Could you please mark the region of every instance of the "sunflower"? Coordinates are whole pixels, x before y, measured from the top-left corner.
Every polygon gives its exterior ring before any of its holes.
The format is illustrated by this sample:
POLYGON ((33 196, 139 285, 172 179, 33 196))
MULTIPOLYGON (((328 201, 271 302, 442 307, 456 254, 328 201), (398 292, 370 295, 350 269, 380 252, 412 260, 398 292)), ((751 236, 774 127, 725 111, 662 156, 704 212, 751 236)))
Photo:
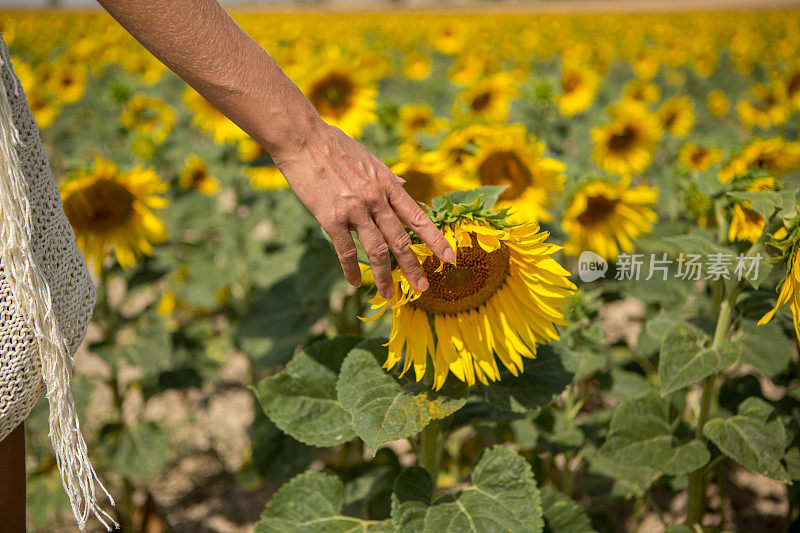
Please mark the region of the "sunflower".
POLYGON ((424 52, 414 51, 405 55, 402 66, 403 74, 409 79, 417 81, 427 78, 430 74, 432 69, 430 56, 424 52))
MULTIPOLYGON (((738 241, 748 241, 752 243, 756 242, 761 236, 765 227, 765 221, 762 215, 751 209, 751 201, 742 201, 733 205, 733 210, 728 235, 729 241, 733 242, 738 241)), ((777 189, 777 183, 773 177, 766 176, 755 179, 745 191, 751 193, 777 189)))
POLYGON ((499 206, 512 208, 514 212, 513 216, 515 220, 530 221, 551 221, 553 216, 546 209, 551 205, 552 195, 563 190, 566 178, 564 173, 566 166, 561 162, 551 158, 543 157, 545 146, 543 142, 537 141, 536 136, 528 135, 523 125, 514 124, 494 127, 489 134, 476 139, 474 155, 465 160, 466 169, 474 179, 449 176, 446 182, 451 188, 468 189, 478 185, 503 185, 508 186, 499 198, 499 206))
POLYGON ((446 237, 456 251, 456 261, 451 264, 442 264, 423 243, 411 245, 422 265, 431 288, 424 292, 415 290, 398 267, 393 272, 394 285, 391 299, 386 300, 378 292, 370 302, 377 315, 363 320, 373 321, 391 309, 392 322, 384 368, 390 369, 401 363, 403 375, 413 366, 417 382, 423 378, 430 363, 433 389, 441 389, 450 373, 469 385, 498 381, 501 376, 498 361, 516 377, 523 371, 523 357, 536 358, 537 346, 559 338, 555 325, 567 325, 564 309, 576 288, 568 279, 570 274, 550 256, 561 247, 545 242, 549 234, 532 223, 509 227, 499 219, 491 220, 481 219, 480 213, 472 213, 472 220, 462 217, 450 217, 450 222, 441 226, 446 237))
POLYGON ((211 133, 215 142, 221 144, 234 142, 243 139, 247 138, 247 134, 232 122, 201 95, 188 86, 183 93, 183 103, 196 114, 192 120, 192 124, 202 131, 211 133))
POLYGON ((269 155, 260 144, 250 138, 246 138, 239 142, 237 148, 239 159, 246 162, 254 162, 269 157, 269 155))
POLYGON ((724 117, 728 113, 730 106, 730 102, 726 94, 719 90, 712 90, 706 97, 706 104, 711 114, 715 117, 719 118, 724 117))
POLYGON ((556 98, 556 103, 562 115, 570 117, 589 108, 594 100, 600 81, 600 76, 590 69, 582 66, 565 66, 562 68, 561 81, 561 94, 556 98))
POLYGON ((443 165, 430 153, 422 154, 418 151, 406 154, 389 168, 392 172, 405 180, 404 189, 415 201, 430 204, 432 199, 445 193, 447 189, 442 179, 443 165))
POLYGON ((661 95, 660 89, 654 84, 645 80, 639 79, 635 79, 628 82, 623 89, 623 94, 624 98, 641 102, 647 104, 655 103, 660 99, 661 95))
POLYGON ((184 167, 179 176, 179 184, 182 188, 190 190, 196 190, 207 195, 213 195, 219 188, 219 180, 208 173, 207 162, 196 154, 190 154, 186 159, 184 167))
POLYGON ((657 112, 659 118, 663 129, 675 137, 682 138, 686 137, 694 125, 695 119, 692 102, 689 97, 672 97, 662 105, 657 112))
POLYGON ((86 258, 91 260, 99 273, 106 255, 113 248, 117 261, 122 268, 133 267, 138 257, 152 254, 154 243, 165 242, 167 236, 164 224, 152 211, 166 207, 168 200, 158 195, 167 190, 167 184, 162 181, 152 169, 136 168, 128 172, 120 172, 113 162, 97 157, 91 170, 78 171, 74 176, 62 183, 60 190, 65 213, 75 231, 77 244, 86 258))
POLYGON ((785 228, 779 229, 772 237, 770 244, 782 252, 779 260, 786 263, 786 273, 775 307, 764 315, 759 321, 757 325, 764 325, 772 319, 780 307, 788 302, 791 310, 796 337, 800 340, 800 249, 797 245, 798 235, 797 236, 798 220, 786 221, 794 229, 788 233, 785 228))
POLYGON ((450 132, 440 143, 436 150, 432 154, 448 169, 448 175, 455 176, 463 178, 466 172, 465 164, 473 155, 475 146, 479 141, 482 138, 491 136, 493 128, 489 126, 480 124, 473 124, 463 128, 457 129, 450 132))
POLYGON ((343 59, 322 62, 320 68, 312 68, 300 85, 305 95, 314 106, 321 117, 330 124, 339 128, 348 135, 354 137, 360 136, 364 126, 377 120, 376 109, 377 87, 370 79, 360 74, 361 69, 355 69, 343 59))
POLYGON ((61 63, 55 69, 49 83, 52 92, 62 103, 67 104, 75 102, 81 99, 85 92, 87 81, 87 73, 85 67, 65 63, 61 63))
POLYGON ((571 197, 562 220, 562 227, 569 236, 564 248, 565 254, 578 255, 585 250, 590 250, 609 260, 616 260, 620 250, 629 253, 633 251, 633 239, 649 233, 658 216, 652 209, 658 197, 657 190, 645 185, 633 187, 602 180, 594 180, 580 187, 571 197))
POLYGON ((252 187, 258 189, 271 190, 287 188, 288 184, 279 169, 275 166, 252 166, 244 168, 252 187))
POLYGON ((720 160, 720 150, 716 148, 710 148, 699 146, 693 143, 687 143, 680 148, 678 155, 679 161, 686 167, 693 171, 701 171, 705 170, 712 164, 720 160))
POLYGON ((788 102, 793 106, 796 111, 800 111, 800 61, 795 66, 787 71, 783 76, 782 80, 784 84, 784 91, 788 102))
POLYGON ((52 125, 60 112, 60 105, 53 97, 35 90, 26 94, 27 103, 33 115, 39 129, 45 129, 52 125))
POLYGON ((780 126, 784 124, 789 114, 786 96, 782 86, 777 84, 760 84, 749 89, 753 99, 738 102, 736 107, 741 123, 749 128, 757 126, 763 129, 771 125, 780 126))
POLYGON ((143 95, 136 95, 129 99, 120 116, 120 121, 123 127, 127 129, 149 137, 155 143, 162 143, 172 130, 175 120, 174 111, 160 98, 143 95))
POLYGON ((508 117, 510 102, 518 93, 515 82, 511 76, 506 73, 498 73, 480 80, 457 96, 454 105, 454 116, 458 119, 470 121, 505 122, 508 117))
POLYGON ((636 55, 632 63, 632 67, 637 76, 642 79, 648 80, 653 78, 659 71, 661 64, 658 56, 652 48, 642 48, 636 55))
POLYGON ((399 111, 401 130, 403 135, 407 137, 419 133, 428 133, 432 134, 441 131, 447 124, 447 119, 438 118, 433 115, 433 111, 429 105, 421 103, 416 104, 409 104, 401 107, 399 111))
POLYGON ((744 176, 750 169, 759 169, 778 176, 800 169, 800 142, 785 141, 781 136, 767 139, 756 139, 747 144, 743 149, 740 154, 732 158, 728 163, 719 173, 718 178, 723 183, 727 183, 736 178, 744 176))
POLYGON ((650 163, 661 134, 661 124, 657 117, 652 114, 640 102, 624 101, 611 107, 609 111, 612 118, 611 122, 592 130, 592 135, 595 145, 593 156, 601 168, 608 172, 625 177, 644 170, 650 163))

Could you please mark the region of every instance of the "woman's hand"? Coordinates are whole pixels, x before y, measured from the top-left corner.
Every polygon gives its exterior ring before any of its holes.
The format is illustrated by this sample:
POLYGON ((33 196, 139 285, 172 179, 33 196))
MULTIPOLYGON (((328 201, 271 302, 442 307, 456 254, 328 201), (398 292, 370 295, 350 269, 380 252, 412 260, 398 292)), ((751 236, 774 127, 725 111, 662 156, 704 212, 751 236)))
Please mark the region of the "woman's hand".
POLYGON ((273 152, 273 158, 296 195, 315 217, 332 240, 346 278, 354 287, 361 284, 361 272, 357 262, 357 250, 350 232, 355 230, 372 267, 377 288, 384 297, 392 296, 392 280, 389 250, 393 253, 409 281, 419 290, 426 290, 429 286, 419 262, 409 247, 411 241, 403 225, 407 226, 426 243, 440 260, 450 262, 455 261, 455 253, 441 233, 426 214, 401 186, 403 182, 365 148, 338 129, 320 120, 310 127, 302 142, 291 149, 273 152))

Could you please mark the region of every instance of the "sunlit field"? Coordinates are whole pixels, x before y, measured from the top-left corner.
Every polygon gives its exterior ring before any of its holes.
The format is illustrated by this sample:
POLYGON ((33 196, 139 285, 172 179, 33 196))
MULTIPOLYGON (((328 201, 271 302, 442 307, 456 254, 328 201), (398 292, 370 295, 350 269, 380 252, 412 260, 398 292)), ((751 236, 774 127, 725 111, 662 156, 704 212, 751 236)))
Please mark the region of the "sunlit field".
MULTIPOLYGON (((118 504, 111 513, 128 531, 389 532, 688 532, 698 523, 710 531, 785 531, 798 516, 800 467, 800 367, 796 330, 800 320, 800 224, 795 210, 800 174, 800 11, 639 15, 425 14, 238 14, 235 20, 273 56, 326 120, 358 140, 402 178, 458 250, 458 264, 443 266, 417 238, 413 244, 433 287, 421 296, 397 270, 392 301, 377 296, 367 265, 361 288, 347 286, 328 238, 292 193, 267 152, 145 51, 106 14, 61 12, 1 13, 0 27, 39 127, 70 223, 98 288, 97 306, 84 346, 76 357, 73 387, 91 459, 118 504)), ((46 399, 26 422, 29 526, 32 531, 73 531, 74 524, 48 439, 46 399)))

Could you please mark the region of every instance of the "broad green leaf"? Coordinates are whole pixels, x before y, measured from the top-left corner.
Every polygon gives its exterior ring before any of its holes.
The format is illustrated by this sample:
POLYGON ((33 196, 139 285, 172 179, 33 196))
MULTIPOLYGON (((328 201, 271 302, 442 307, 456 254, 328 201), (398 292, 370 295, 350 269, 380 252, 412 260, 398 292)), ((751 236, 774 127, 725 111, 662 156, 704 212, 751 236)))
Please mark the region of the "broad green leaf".
POLYGON ((466 398, 454 398, 434 393, 423 383, 418 386, 404 387, 398 380, 381 368, 379 361, 383 361, 387 354, 383 339, 370 339, 351 350, 342 364, 337 386, 339 404, 352 415, 353 428, 374 453, 381 444, 415 435, 421 431, 430 421, 446 417, 466 404, 466 398))
POLYGON ((624 463, 615 462, 608 457, 595 451, 587 452, 586 457, 589 464, 586 478, 583 484, 584 489, 595 499, 618 497, 628 498, 633 495, 642 496, 661 475, 661 471, 647 467, 639 467, 624 463))
POLYGON ((742 347, 741 361, 753 366, 771 378, 781 373, 789 365, 791 358, 791 343, 779 323, 775 321, 759 326, 753 320, 742 320, 742 327, 743 335, 739 342, 742 347))
POLYGON ((438 533, 450 531, 482 533, 500 531, 511 533, 537 533, 543 530, 543 516, 540 495, 529 464, 521 457, 507 448, 495 445, 484 452, 473 470, 471 487, 435 499, 433 482, 426 471, 418 467, 410 467, 398 477, 392 499, 392 521, 398 533, 438 533))
POLYGON ((321 238, 312 238, 308 244, 307 249, 301 258, 298 267, 299 275, 295 275, 295 288, 302 302, 316 301, 327 298, 334 284, 343 280, 341 270, 337 256, 331 243, 321 238))
POLYGON ((553 343, 537 347, 537 358, 524 360, 524 371, 517 377, 506 371, 501 372, 501 379, 487 386, 480 385, 479 389, 485 400, 495 407, 517 413, 523 413, 549 404, 556 395, 560 394, 572 380, 574 374, 565 369, 563 360, 567 355, 568 349, 560 343, 553 343))
MULTIPOLYGON (((268 419, 263 410, 256 408, 254 419, 248 433, 251 445, 251 461, 247 464, 257 476, 272 483, 282 483, 303 472, 311 462, 318 458, 320 454, 325 453, 323 449, 306 445, 284 433, 268 419)), ((253 402, 258 401, 254 395, 253 402)))
POLYGON ((776 480, 786 483, 790 483, 790 477, 781 461, 784 455, 787 444, 786 430, 780 418, 771 419, 774 409, 761 398, 749 398, 740 405, 737 415, 727 418, 716 418, 707 422, 703 429, 704 434, 726 455, 742 466, 776 480))
POLYGON ((736 257, 732 250, 717 244, 709 231, 703 231, 698 229, 687 234, 678 236, 666 237, 662 240, 674 244, 681 250, 691 253, 703 255, 719 254, 720 253, 736 257))
POLYGON ((659 363, 659 377, 662 396, 681 389, 729 366, 738 360, 741 350, 737 343, 727 342, 716 348, 705 348, 701 346, 702 338, 695 329, 685 325, 680 324, 672 326, 664 335, 659 363))
POLYGON ((310 328, 328 312, 328 299, 304 302, 296 290, 294 277, 287 277, 269 288, 256 294, 248 310, 241 318, 236 334, 237 341, 243 350, 252 358, 263 364, 282 364, 288 361, 296 346, 308 338, 310 328))
POLYGON ((145 480, 162 471, 166 464, 169 451, 169 443, 166 432, 153 423, 145 423, 135 426, 124 426, 117 424, 107 425, 101 432, 100 446, 109 462, 119 474, 134 480, 145 480))
POLYGON ((358 338, 347 337, 318 342, 295 355, 282 372, 264 379, 254 387, 254 391, 266 415, 283 431, 301 442, 318 447, 328 447, 350 441, 355 435, 350 414, 341 407, 337 398, 336 382, 342 362, 349 351, 362 340, 358 338))
POLYGON ((592 528, 590 519, 583 511, 577 503, 562 493, 549 488, 542 488, 540 491, 545 524, 544 533, 590 533, 596 531, 592 528))
POLYGON ((377 525, 377 523, 341 515, 341 510, 344 497, 344 484, 334 475, 317 471, 310 471, 295 477, 279 490, 265 508, 255 529, 256 533, 306 533, 310 531, 317 533, 340 533, 369 530, 371 525, 377 525))
POLYGON ((689 473, 703 466, 708 462, 710 455, 705 445, 697 439, 684 444, 676 445, 673 433, 674 420, 677 415, 671 412, 670 403, 653 392, 624 401, 616 410, 611 420, 609 431, 600 452, 616 463, 634 466, 652 468, 671 475, 689 473))
POLYGON ((164 318, 152 312, 139 318, 135 323, 134 335, 120 346, 121 354, 132 364, 149 373, 154 373, 169 368, 172 363, 171 357, 172 347, 169 331, 167 330, 164 318))
POLYGON ((740 192, 736 191, 727 193, 728 195, 740 200, 752 202, 750 207, 759 214, 766 220, 770 218, 775 209, 780 209, 783 202, 779 193, 775 191, 766 190, 757 192, 740 192))

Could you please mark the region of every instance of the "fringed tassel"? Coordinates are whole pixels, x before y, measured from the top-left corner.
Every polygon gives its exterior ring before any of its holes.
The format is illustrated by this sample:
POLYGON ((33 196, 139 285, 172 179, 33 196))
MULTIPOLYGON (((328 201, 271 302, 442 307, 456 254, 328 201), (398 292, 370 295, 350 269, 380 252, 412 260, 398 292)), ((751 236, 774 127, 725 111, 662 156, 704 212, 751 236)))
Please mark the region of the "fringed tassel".
MULTIPOLYGON (((12 111, 6 86, 0 80, 0 186, 0 259, 8 276, 15 302, 27 320, 36 338, 49 407, 50 437, 64 488, 69 498, 74 516, 80 530, 84 531, 90 512, 111 532, 111 524, 117 528, 118 524, 99 505, 95 484, 97 484, 113 506, 114 500, 100 481, 88 457, 86 444, 80 430, 71 388, 72 363, 65 338, 60 329, 54 311, 49 287, 36 261, 30 242, 32 228, 31 207, 27 182, 22 172, 16 148, 20 142, 19 135, 14 125, 12 111)), ((10 63, 4 49, 0 62, 0 68, 9 68, 10 63)))

